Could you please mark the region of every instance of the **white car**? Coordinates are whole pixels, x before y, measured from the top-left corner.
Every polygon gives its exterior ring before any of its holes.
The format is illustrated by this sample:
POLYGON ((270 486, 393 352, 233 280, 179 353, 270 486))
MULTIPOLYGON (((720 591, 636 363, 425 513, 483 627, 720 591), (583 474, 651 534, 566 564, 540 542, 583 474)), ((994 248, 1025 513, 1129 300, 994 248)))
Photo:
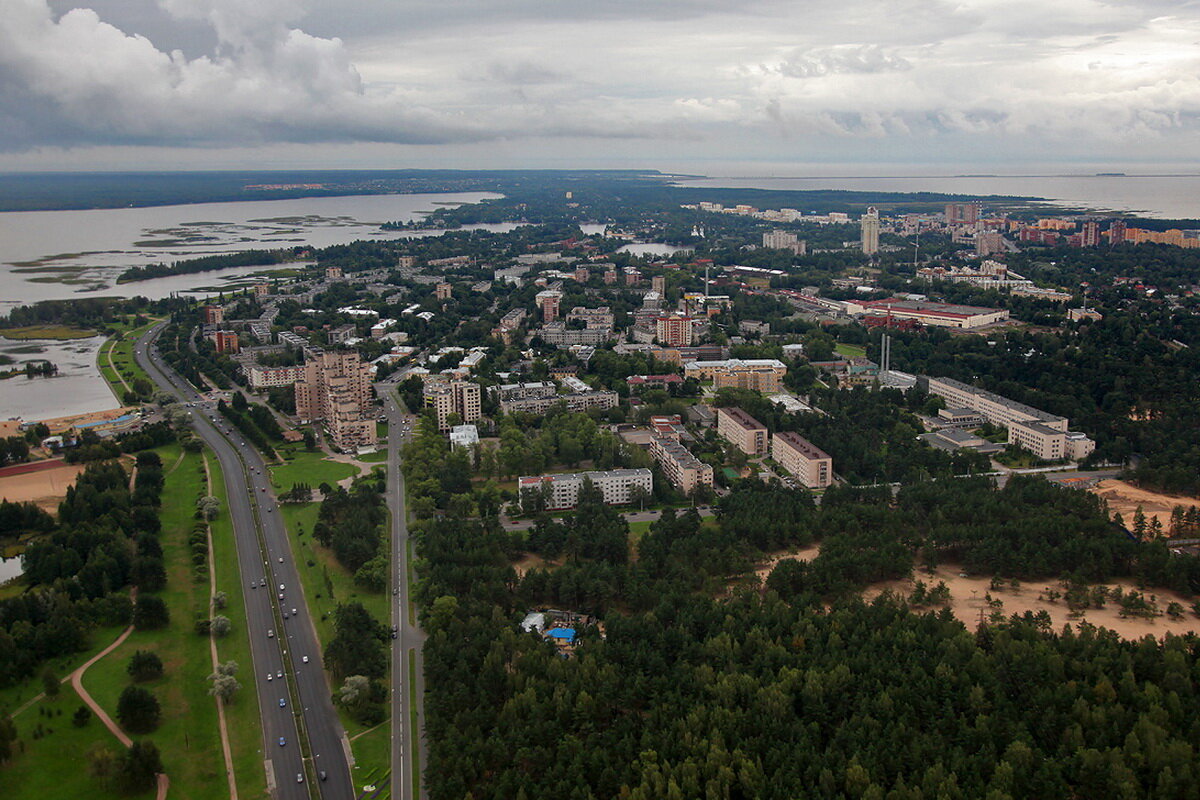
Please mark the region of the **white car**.
POLYGON ((274 638, 274 633, 273 629, 269 629, 267 633, 269 639, 270 638, 274 638))
POLYGON ((269 682, 273 680, 273 676, 272 674, 268 672, 267 675, 267 679, 269 682))
POLYGON ((302 656, 302 663, 306 663, 305 664, 309 662, 309 658, 306 654, 305 656, 302 656))

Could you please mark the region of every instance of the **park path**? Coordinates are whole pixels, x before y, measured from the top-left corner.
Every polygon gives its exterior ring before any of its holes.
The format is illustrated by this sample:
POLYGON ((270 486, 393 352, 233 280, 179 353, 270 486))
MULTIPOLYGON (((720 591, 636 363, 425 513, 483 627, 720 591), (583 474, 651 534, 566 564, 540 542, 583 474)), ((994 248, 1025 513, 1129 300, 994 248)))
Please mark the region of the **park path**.
MULTIPOLYGON (((230 800, 238 800, 238 794, 224 705, 224 701, 219 696, 213 696, 217 706, 219 728, 230 796, 230 800)), ((206 530, 210 579, 210 604, 216 593, 216 571, 211 532, 211 525, 206 524, 206 530)), ((215 635, 210 632, 209 640, 211 660, 214 674, 216 672, 219 658, 215 635)), ((207 455, 203 455, 202 460, 205 471, 207 491, 211 496, 212 484, 207 455)))

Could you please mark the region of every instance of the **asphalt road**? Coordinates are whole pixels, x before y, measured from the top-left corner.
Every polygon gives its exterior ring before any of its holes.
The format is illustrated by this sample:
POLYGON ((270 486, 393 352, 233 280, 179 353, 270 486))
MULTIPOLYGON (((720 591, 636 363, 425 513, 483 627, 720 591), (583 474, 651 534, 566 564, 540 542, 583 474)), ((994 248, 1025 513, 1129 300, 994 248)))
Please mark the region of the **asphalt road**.
POLYGON ((426 795, 423 781, 419 795, 412 791, 412 772, 421 770, 425 756, 423 700, 424 694, 423 661, 422 650, 425 636, 417 624, 410 624, 408 613, 411 591, 408 579, 408 533, 406 518, 404 477, 400 469, 400 448, 411 432, 403 431, 403 423, 407 417, 391 387, 379 384, 376 391, 383 401, 388 423, 387 500, 391 515, 393 579, 393 602, 391 608, 391 623, 397 636, 392 642, 391 730, 392 797, 396 800, 415 800, 426 795), (417 724, 415 731, 411 721, 409 686, 415 684, 417 724), (415 671, 409 669, 408 654, 415 650, 415 671))
POLYGON ((225 511, 233 521, 241 580, 245 581, 245 608, 253 666, 242 665, 236 677, 244 686, 253 680, 258 690, 263 736, 263 754, 269 789, 279 800, 303 800, 314 797, 350 800, 355 797, 349 769, 349 746, 331 700, 331 691, 322 666, 321 651, 265 464, 256 449, 248 443, 194 389, 159 358, 153 344, 163 325, 154 326, 140 339, 135 348, 136 359, 158 385, 194 405, 190 410, 196 432, 217 456, 225 477, 229 508, 225 511), (301 753, 300 726, 307 730, 311 753, 301 753))

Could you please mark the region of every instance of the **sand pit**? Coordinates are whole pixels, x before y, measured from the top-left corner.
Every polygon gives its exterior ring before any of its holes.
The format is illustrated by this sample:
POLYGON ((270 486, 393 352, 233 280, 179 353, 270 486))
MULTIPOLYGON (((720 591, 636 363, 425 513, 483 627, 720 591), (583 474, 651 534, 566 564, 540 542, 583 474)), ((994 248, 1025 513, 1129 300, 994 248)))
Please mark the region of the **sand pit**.
POLYGON ((1163 528, 1164 533, 1169 534, 1171 512, 1177 506, 1200 506, 1200 500, 1188 497, 1160 494, 1144 490, 1122 481, 1110 479, 1099 482, 1091 491, 1106 500, 1111 512, 1120 513, 1126 526, 1131 528, 1135 511, 1140 505, 1148 522, 1153 517, 1158 518, 1163 528))
POLYGON ((0 499, 6 499, 11 502, 20 502, 31 501, 47 511, 55 512, 58 504, 64 497, 69 486, 73 485, 77 477, 84 469, 84 465, 71 465, 56 461, 53 466, 25 472, 0 476, 0 499))
POLYGON ((780 551, 769 554, 766 559, 755 565, 755 574, 761 582, 765 582, 770 573, 779 562, 788 559, 793 559, 806 562, 815 559, 820 553, 820 543, 818 542, 803 548, 791 550, 780 551))
MULTIPOLYGON (((1063 625, 1084 622, 1110 629, 1123 638, 1133 640, 1149 635, 1160 638, 1168 632, 1181 635, 1190 632, 1200 632, 1200 620, 1189 610, 1193 600, 1170 591, 1153 589, 1139 590, 1133 581, 1115 581, 1105 584, 1110 587, 1119 586, 1127 592, 1131 590, 1140 591, 1148 598, 1153 594, 1162 615, 1151 619, 1120 617, 1120 606, 1110 600, 1102 609, 1087 609, 1075 617, 1062 599, 1052 603, 1045 599, 1048 589, 1063 589, 1056 581, 1039 581, 1023 583, 1015 590, 1007 587, 997 591, 990 590, 991 577, 960 577, 960 569, 955 565, 942 565, 932 576, 918 568, 911 579, 875 585, 864 591, 864 598, 870 600, 889 589, 908 598, 917 580, 923 580, 929 589, 942 580, 950 590, 952 600, 948 606, 954 615, 972 630, 979 624, 981 611, 986 619, 990 611, 984 597, 988 595, 1002 603, 1000 610, 1005 617, 1030 611, 1035 613, 1044 610, 1050 614, 1054 631, 1061 631, 1063 625), (1181 619, 1173 620, 1165 615, 1168 602, 1179 602, 1186 611, 1181 619)), ((926 606, 936 611, 942 606, 926 606)))

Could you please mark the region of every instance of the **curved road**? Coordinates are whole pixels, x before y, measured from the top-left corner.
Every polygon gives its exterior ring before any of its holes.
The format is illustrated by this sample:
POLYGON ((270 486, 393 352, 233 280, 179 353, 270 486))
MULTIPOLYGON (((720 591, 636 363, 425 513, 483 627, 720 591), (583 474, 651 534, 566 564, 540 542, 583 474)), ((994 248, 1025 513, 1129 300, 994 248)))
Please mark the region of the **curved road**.
POLYGON ((245 583, 244 599, 253 666, 248 670, 245 664, 237 677, 242 682, 255 681, 258 691, 268 789, 280 800, 307 800, 314 797, 353 800, 349 745, 331 700, 331 693, 322 665, 322 655, 267 470, 259 453, 189 384, 162 361, 154 344, 166 322, 152 328, 136 342, 135 357, 156 384, 189 404, 195 431, 217 456, 225 478, 230 516, 233 522, 241 578, 245 583), (306 729, 311 752, 302 752, 301 727, 306 729))

